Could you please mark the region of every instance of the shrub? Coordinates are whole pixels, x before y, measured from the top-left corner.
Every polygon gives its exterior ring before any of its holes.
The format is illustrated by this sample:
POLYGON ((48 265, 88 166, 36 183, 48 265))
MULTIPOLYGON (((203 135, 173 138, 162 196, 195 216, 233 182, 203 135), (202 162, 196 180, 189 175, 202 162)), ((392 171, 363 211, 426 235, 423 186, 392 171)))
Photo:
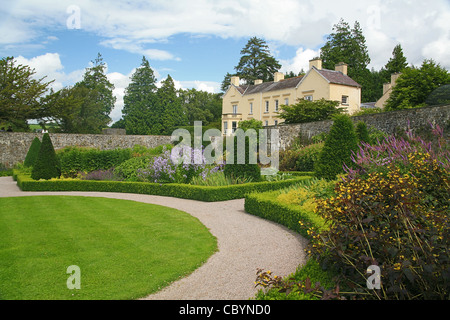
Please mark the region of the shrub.
POLYGON ((48 180, 49 179, 59 177, 61 174, 60 165, 58 160, 52 143, 49 134, 45 133, 43 137, 39 152, 34 164, 31 174, 31 178, 35 180, 44 179, 48 180))
POLYGON ((314 171, 315 163, 319 160, 320 154, 323 148, 324 143, 314 143, 303 148, 299 150, 298 157, 296 162, 295 171, 314 171))
POLYGON ((338 115, 334 117, 334 121, 319 157, 319 160, 316 162, 315 169, 317 177, 319 177, 333 180, 339 174, 344 172, 343 166, 344 164, 351 165, 351 159, 352 151, 356 151, 358 147, 357 143, 357 139, 353 123, 348 115, 338 115))
POLYGON ((58 152, 59 159, 61 164, 61 169, 63 177, 76 177, 79 172, 89 172, 99 170, 106 170, 117 166, 132 157, 132 153, 131 149, 102 150, 93 148, 67 147, 58 152))
POLYGON ((149 163, 152 158, 151 156, 137 156, 139 157, 134 157, 123 162, 114 169, 114 173, 118 176, 125 180, 130 181, 139 181, 138 175, 138 171, 148 167, 149 163))
MULTIPOLYGON (((448 299, 450 292, 450 262, 448 249, 450 244, 450 222, 448 197, 450 186, 450 159, 447 146, 442 136, 438 139, 439 143, 434 145, 408 133, 409 140, 391 138, 377 146, 363 145, 355 157, 356 169, 348 169, 348 176, 336 186, 336 197, 318 201, 317 212, 330 224, 330 229, 314 236, 309 251, 325 265, 337 267, 344 283, 351 283, 356 297, 394 299, 448 299), (369 265, 379 265, 381 272, 381 290, 366 290, 366 270, 369 265)), ((437 127, 435 133, 442 134, 437 127)))
POLYGON ((367 126, 364 121, 359 121, 356 126, 356 127, 355 131, 359 142, 371 143, 371 139, 370 139, 368 130, 367 126))
POLYGON ((284 119, 286 123, 305 123, 315 121, 320 121, 328 119, 332 116, 343 112, 343 108, 339 108, 339 102, 335 101, 328 100, 322 99, 314 101, 311 101, 303 99, 299 99, 297 103, 287 106, 281 106, 282 111, 279 115, 279 118, 284 119))
POLYGON ((28 151, 26 157, 24 161, 24 165, 28 167, 29 167, 33 166, 35 162, 38 155, 41 144, 41 141, 38 139, 40 138, 35 137, 32 142, 28 151))
POLYGON ((117 181, 121 180, 121 176, 120 178, 116 173, 115 175, 114 169, 110 169, 106 170, 99 170, 88 172, 90 173, 81 174, 80 177, 81 180, 96 180, 103 181, 101 180, 112 181, 117 181))
POLYGON ((261 171, 257 163, 253 163, 255 164, 250 163, 250 141, 249 137, 245 137, 245 156, 243 165, 238 163, 238 139, 236 136, 227 138, 228 139, 234 139, 234 160, 232 164, 227 158, 227 163, 225 164, 224 171, 225 176, 235 179, 250 179, 255 182, 260 181, 261 179, 261 171))

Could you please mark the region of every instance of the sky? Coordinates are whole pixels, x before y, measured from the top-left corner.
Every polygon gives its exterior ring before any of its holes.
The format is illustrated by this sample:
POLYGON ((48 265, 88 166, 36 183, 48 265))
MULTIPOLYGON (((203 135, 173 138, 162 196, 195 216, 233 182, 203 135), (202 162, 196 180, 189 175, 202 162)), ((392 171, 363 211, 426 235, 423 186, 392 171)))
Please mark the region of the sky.
POLYGON ((47 76, 46 80, 55 80, 51 86, 56 90, 72 85, 81 80, 85 70, 100 52, 107 65, 107 78, 115 85, 116 105, 110 116, 115 121, 120 120, 124 92, 136 68, 140 66, 143 56, 147 57, 159 83, 170 74, 178 88, 203 90, 218 93, 223 79, 227 72, 233 73, 240 57, 240 52, 250 38, 254 36, 264 39, 269 46, 270 52, 281 64, 281 72, 308 70, 309 60, 318 55, 333 27, 342 18, 352 26, 356 20, 361 24, 371 60, 369 67, 378 70, 385 65, 391 56, 394 46, 400 43, 410 64, 419 66, 424 59, 433 59, 443 67, 450 70, 450 0, 347 0, 343 1, 313 0, 119 0, 112 1, 97 0, 16 0, 3 2, 0 8, 0 57, 14 56, 19 64, 26 64, 35 69, 37 78, 47 76))

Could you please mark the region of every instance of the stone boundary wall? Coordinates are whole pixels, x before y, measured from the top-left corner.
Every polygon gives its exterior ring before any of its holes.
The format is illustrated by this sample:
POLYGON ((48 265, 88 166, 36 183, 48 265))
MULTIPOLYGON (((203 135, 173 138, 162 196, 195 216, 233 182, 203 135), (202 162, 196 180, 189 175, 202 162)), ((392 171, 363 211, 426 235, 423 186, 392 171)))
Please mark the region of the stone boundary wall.
MULTIPOLYGON (((120 148, 131 148, 135 145, 140 145, 151 148, 161 145, 170 143, 171 136, 129 135, 113 135, 91 134, 75 134, 49 133, 51 139, 54 146, 55 150, 61 149, 67 146, 72 146, 91 147, 106 150, 120 148)), ((42 142, 43 133, 9 132, 0 132, 0 163, 9 168, 15 164, 24 160, 33 139, 37 136, 42 142)))
MULTIPOLYGON (((400 110, 352 117, 355 124, 360 121, 364 121, 368 127, 372 126, 388 134, 393 134, 397 131, 407 129, 409 125, 412 130, 428 127, 431 122, 434 125, 438 124, 440 127, 445 129, 447 138, 449 137, 450 119, 450 105, 444 106, 437 106, 400 110)), ((329 131, 333 122, 331 119, 325 121, 297 124, 281 124, 277 126, 271 126, 266 129, 278 129, 280 139, 279 144, 279 148, 283 150, 289 147, 294 140, 299 137, 300 133, 304 137, 310 138, 320 133, 329 131)))

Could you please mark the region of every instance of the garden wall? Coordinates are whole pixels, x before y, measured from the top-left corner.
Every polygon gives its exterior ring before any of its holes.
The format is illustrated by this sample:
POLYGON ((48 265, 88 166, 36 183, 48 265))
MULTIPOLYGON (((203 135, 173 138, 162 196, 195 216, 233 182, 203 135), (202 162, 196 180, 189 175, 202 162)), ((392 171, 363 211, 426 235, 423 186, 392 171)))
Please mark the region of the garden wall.
MULTIPOLYGON (((445 129, 447 139, 450 135, 450 105, 445 106, 438 106, 410 109, 358 116, 352 117, 355 124, 359 121, 364 121, 368 126, 372 126, 388 134, 393 134, 399 130, 403 130, 409 127, 414 130, 428 127, 430 123, 436 124, 445 129)), ((323 132, 328 132, 333 122, 331 119, 325 121, 297 124, 284 124, 268 127, 268 129, 279 129, 280 142, 279 148, 283 150, 289 146, 295 138, 299 137, 300 133, 304 137, 310 138, 323 132)))
MULTIPOLYGON (((104 150, 119 148, 130 148, 136 145, 141 145, 150 148, 165 144, 170 143, 170 136, 124 135, 80 134, 72 134, 50 133, 51 140, 56 150, 69 146, 77 146, 98 148, 104 150)), ((38 136, 41 141, 44 133, 7 132, 0 132, 0 163, 4 165, 8 168, 12 167, 16 163, 24 160, 33 139, 38 136)))

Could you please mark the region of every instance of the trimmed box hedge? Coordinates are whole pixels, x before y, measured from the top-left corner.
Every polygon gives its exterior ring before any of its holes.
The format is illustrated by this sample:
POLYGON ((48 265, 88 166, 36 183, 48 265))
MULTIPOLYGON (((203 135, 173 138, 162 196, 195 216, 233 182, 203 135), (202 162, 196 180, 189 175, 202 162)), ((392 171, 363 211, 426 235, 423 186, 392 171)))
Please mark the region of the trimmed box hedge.
POLYGON ((220 186, 214 187, 172 183, 166 184, 139 182, 117 181, 101 181, 70 179, 32 180, 30 176, 14 171, 14 178, 17 182, 18 187, 23 191, 84 191, 107 192, 133 193, 166 196, 210 202, 217 201, 223 201, 244 198, 246 194, 253 192, 264 192, 274 190, 282 189, 306 179, 310 179, 310 177, 296 177, 292 179, 272 182, 262 182, 250 183, 226 186, 220 186))
POLYGON ((249 213, 260 217, 283 225, 309 239, 311 238, 307 231, 312 227, 316 230, 323 230, 326 226, 324 220, 313 212, 303 210, 298 205, 282 203, 276 200, 276 199, 280 192, 275 191, 259 193, 250 193, 245 196, 245 211, 249 213), (302 224, 299 223, 300 220, 302 224))

